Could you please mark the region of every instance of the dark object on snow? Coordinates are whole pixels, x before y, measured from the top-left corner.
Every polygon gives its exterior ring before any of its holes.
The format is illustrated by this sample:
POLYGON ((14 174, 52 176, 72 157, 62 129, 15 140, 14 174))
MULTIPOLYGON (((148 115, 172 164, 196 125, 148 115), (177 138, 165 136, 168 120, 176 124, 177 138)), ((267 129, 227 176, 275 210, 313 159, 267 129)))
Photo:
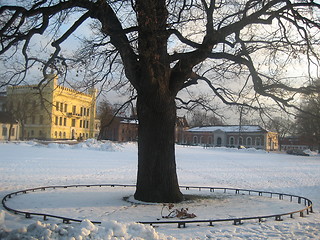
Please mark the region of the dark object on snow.
POLYGON ((188 208, 181 208, 180 210, 176 209, 172 210, 174 206, 175 205, 171 203, 169 204, 163 204, 163 206, 161 212, 162 218, 174 218, 176 217, 180 219, 193 218, 194 218, 197 216, 193 213, 188 213, 188 208), (163 209, 167 209, 169 212, 169 214, 165 216, 163 214, 163 209))
POLYGON ((303 156, 310 156, 310 155, 306 153, 302 150, 300 149, 290 149, 285 153, 289 154, 303 156))

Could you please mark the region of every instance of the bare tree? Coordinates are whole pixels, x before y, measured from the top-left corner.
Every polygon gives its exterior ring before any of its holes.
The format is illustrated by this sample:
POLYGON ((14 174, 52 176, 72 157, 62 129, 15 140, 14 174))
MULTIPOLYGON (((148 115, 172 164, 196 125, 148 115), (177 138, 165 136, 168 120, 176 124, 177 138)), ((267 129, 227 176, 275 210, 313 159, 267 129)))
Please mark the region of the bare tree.
POLYGON ((279 138, 284 138, 284 137, 292 135, 295 131, 295 124, 292 119, 288 118, 278 117, 273 118, 275 119, 270 119, 266 124, 266 128, 271 131, 277 132, 279 138))
POLYGON ((101 139, 101 135, 105 129, 106 128, 110 125, 115 115, 116 110, 114 108, 109 102, 105 100, 100 102, 97 109, 97 114, 100 121, 100 132, 98 138, 99 139, 101 139))
MULTIPOLYGON (((7 102, 7 111, 14 120, 18 121, 21 127, 21 134, 20 139, 23 140, 30 137, 31 136, 26 135, 26 128, 25 128, 27 124, 34 124, 35 119, 34 118, 40 108, 41 99, 39 95, 36 93, 32 93, 28 92, 26 93, 20 93, 19 95, 15 95, 15 100, 11 99, 14 97, 10 94, 8 97, 7 102)), ((13 126, 10 126, 10 130, 11 128, 13 126)))
MULTIPOLYGON (((296 129, 297 133, 304 142, 308 143, 310 148, 314 150, 320 150, 320 91, 313 94, 306 95, 302 104, 303 112, 298 112, 295 123, 296 125, 296 129)), ((315 86, 320 86, 320 80, 315 82, 315 86)))
POLYGON ((127 93, 131 98, 137 94, 137 110, 139 122, 138 159, 138 172, 135 198, 139 200, 161 202, 177 202, 183 199, 177 180, 174 145, 174 129, 176 118, 176 97, 183 98, 197 85, 211 90, 211 94, 226 104, 262 108, 271 100, 284 110, 289 107, 298 108, 295 102, 301 93, 307 94, 317 89, 309 83, 317 73, 318 62, 319 26, 319 4, 311 0, 183 0, 120 0, 18 0, 0 7, 0 31, 2 63, 7 66, 19 52, 23 61, 15 64, 15 71, 5 71, 6 78, 1 78, 1 85, 20 83, 36 65, 41 63, 44 76, 48 73, 49 68, 54 69, 65 78, 71 67, 81 69, 85 85, 99 82, 103 85, 113 84, 111 88, 130 87, 127 93), (84 24, 90 20, 90 36, 83 37, 85 44, 77 53, 78 58, 66 55, 62 49, 75 32, 84 24), (51 44, 51 48, 46 46, 42 48, 33 41, 43 34, 51 44), (34 51, 38 47, 44 53, 48 53, 47 59, 34 51), (296 70, 299 63, 299 72, 287 71, 289 66, 294 66, 296 70))
POLYGON ((198 110, 191 112, 192 116, 189 125, 195 127, 200 126, 219 125, 223 125, 223 121, 218 117, 212 113, 210 112, 206 112, 198 110))

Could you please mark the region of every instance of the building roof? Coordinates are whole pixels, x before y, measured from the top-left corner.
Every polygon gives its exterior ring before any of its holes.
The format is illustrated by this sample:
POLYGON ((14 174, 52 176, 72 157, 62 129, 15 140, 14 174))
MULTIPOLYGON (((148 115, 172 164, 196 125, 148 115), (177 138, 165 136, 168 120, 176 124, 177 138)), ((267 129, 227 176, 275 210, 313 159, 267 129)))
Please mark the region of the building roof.
POLYGON ((138 124, 138 120, 136 119, 124 118, 124 119, 120 121, 120 123, 131 124, 138 124))
POLYGON ((195 127, 188 130, 188 132, 213 132, 218 130, 229 133, 238 132, 263 132, 267 131, 258 125, 240 125, 242 126, 236 125, 227 125, 225 126, 211 126, 195 127))

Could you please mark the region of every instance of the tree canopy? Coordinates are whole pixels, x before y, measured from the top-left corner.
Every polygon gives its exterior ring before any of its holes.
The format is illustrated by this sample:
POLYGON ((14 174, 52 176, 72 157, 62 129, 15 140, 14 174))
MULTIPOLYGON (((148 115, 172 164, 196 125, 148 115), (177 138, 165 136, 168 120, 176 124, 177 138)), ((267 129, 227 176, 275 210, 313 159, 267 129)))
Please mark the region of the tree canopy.
MULTIPOLYGON (((311 94, 304 96, 303 102, 301 107, 303 111, 297 113, 295 124, 297 133, 305 142, 309 144, 310 148, 314 148, 311 150, 319 149, 320 145, 320 92, 311 94)), ((320 81, 316 81, 314 86, 320 86, 320 81)))
MULTIPOLYGON (((253 98, 259 106, 259 96, 270 98, 285 106, 294 105, 293 101, 297 92, 307 93, 312 90, 309 81, 317 77, 319 33, 319 4, 313 1, 282 1, 278 0, 258 1, 253 0, 247 1, 186 0, 182 1, 118 1, 96 0, 38 1, 9 1, 1 6, 1 32, 1 60, 10 62, 13 54, 21 53, 21 62, 15 65, 15 72, 1 80, 1 85, 19 83, 25 76, 25 70, 30 70, 37 64, 42 65, 44 75, 54 67, 60 74, 66 74, 68 69, 77 67, 86 73, 84 78, 88 81, 112 83, 112 79, 124 85, 129 82, 138 91, 144 83, 141 69, 151 63, 160 65, 164 68, 170 68, 170 80, 166 85, 175 93, 203 81, 212 92, 226 104, 243 103, 251 104, 253 98), (93 20, 89 30, 93 32, 84 36, 82 48, 78 48, 77 54, 64 56, 63 45, 88 20, 93 20), (39 51, 49 46, 40 46, 35 43, 38 34, 44 34, 52 47, 46 55, 39 56, 39 51), (292 69, 296 75, 291 75, 292 68, 287 68, 291 64, 293 68, 302 67, 300 70, 292 69), (232 85, 240 86, 236 91, 232 85), (294 76, 299 79, 294 81, 294 76)), ((148 73, 152 77, 161 73, 161 66, 158 73, 154 70, 148 73)))
MULTIPOLYGON (((137 107, 139 122, 139 165, 136 198, 151 201, 181 201, 181 195, 177 189, 173 140, 176 104, 193 104, 196 99, 188 100, 193 96, 190 89, 196 85, 203 85, 211 91, 210 95, 229 105, 240 105, 263 109, 270 99, 283 110, 288 107, 299 108, 297 101, 300 94, 309 94, 318 90, 313 83, 318 76, 319 56, 319 4, 312 0, 127 0, 17 0, 2 2, 0 10, 0 55, 4 67, 1 71, 0 87, 10 84, 18 84, 28 76, 28 72, 39 65, 44 75, 54 70, 66 78, 71 69, 78 69, 84 77, 82 81, 88 85, 98 83, 115 87, 129 86, 133 95, 137 95, 137 107), (72 54, 63 50, 67 42, 75 36, 82 39, 82 45, 72 54), (45 36, 48 46, 39 40, 39 35, 45 36), (90 22, 90 27, 84 30, 83 25, 90 22), (138 193, 151 192, 148 196, 138 193), (146 181, 151 184, 141 187, 146 181), (13 56, 20 56, 18 62, 13 56), (171 173, 162 176, 163 172, 171 173)), ((38 82, 40 87, 44 80, 38 82)))

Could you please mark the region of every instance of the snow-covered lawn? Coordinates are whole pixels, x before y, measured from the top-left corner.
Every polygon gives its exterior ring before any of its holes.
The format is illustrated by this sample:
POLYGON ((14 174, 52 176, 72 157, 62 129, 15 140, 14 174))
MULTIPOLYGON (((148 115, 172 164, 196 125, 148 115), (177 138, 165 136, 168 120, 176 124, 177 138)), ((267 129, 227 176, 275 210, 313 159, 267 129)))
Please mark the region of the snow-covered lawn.
MULTIPOLYGON (((49 213, 69 217, 85 219, 82 223, 63 224, 61 220, 49 218, 45 221, 39 217, 26 218, 7 211, 0 205, 0 239, 65 239, 265 239, 320 239, 320 155, 307 157, 245 149, 209 148, 176 146, 177 169, 180 185, 241 188, 287 193, 306 197, 313 201, 314 212, 302 218, 297 214, 293 218, 285 217, 281 222, 270 219, 260 223, 256 220, 246 221, 241 225, 234 225, 230 222, 216 223, 212 227, 205 224, 190 224, 185 228, 177 228, 177 224, 152 226, 137 224, 138 221, 156 221, 161 218, 162 204, 132 204, 134 188, 110 187, 102 187, 55 189, 19 195, 6 202, 8 206, 16 209, 49 213), (93 225, 89 220, 102 221, 102 225, 93 225)), ((137 146, 133 143, 119 144, 90 140, 79 144, 69 145, 57 144, 41 145, 34 142, 0 143, 0 198, 11 192, 29 188, 54 185, 91 184, 135 184, 137 167, 137 146)), ((193 190, 184 192, 190 194, 204 195, 203 198, 177 204, 175 208, 189 207, 189 212, 197 215, 196 219, 212 219, 264 215, 287 212, 303 208, 303 205, 285 200, 256 196, 225 194, 221 192, 214 192, 193 190)))

